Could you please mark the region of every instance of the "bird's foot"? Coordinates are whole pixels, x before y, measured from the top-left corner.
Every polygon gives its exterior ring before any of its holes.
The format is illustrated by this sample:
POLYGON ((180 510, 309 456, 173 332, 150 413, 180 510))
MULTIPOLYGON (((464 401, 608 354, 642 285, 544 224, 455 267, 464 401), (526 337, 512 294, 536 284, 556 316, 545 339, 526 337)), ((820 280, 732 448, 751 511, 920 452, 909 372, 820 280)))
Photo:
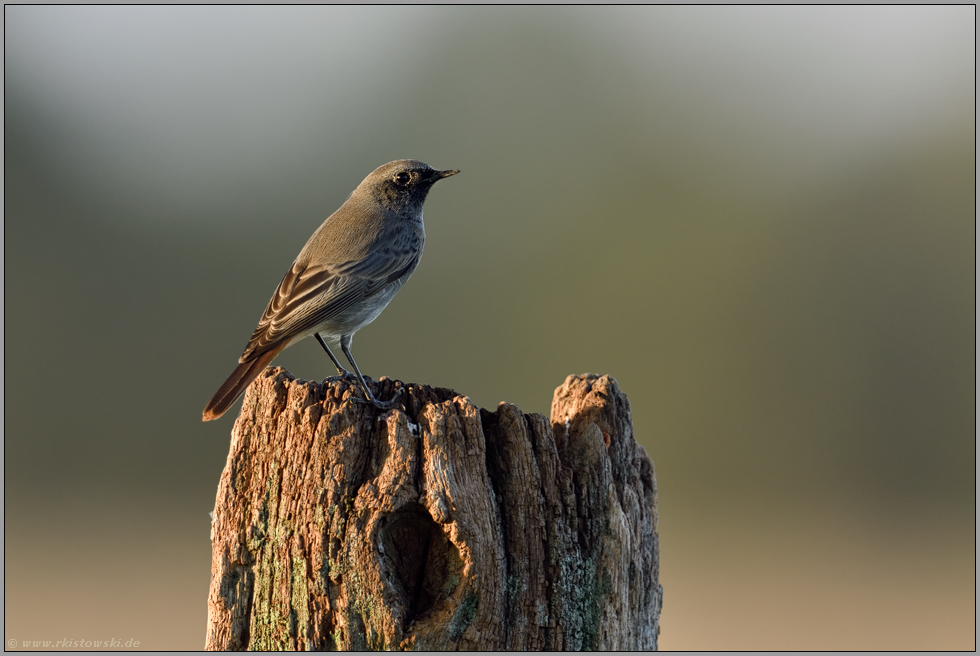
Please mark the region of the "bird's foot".
POLYGON ((335 382, 344 381, 352 383, 356 383, 358 380, 356 374, 349 371, 344 370, 343 372, 336 375, 327 377, 323 382, 325 383, 330 382, 335 382))
POLYGON ((359 404, 370 405, 382 410, 388 410, 401 405, 400 398, 403 391, 402 389, 396 390, 394 398, 388 401, 381 401, 376 398, 368 391, 369 398, 363 398, 359 396, 351 396, 350 398, 351 402, 359 404))

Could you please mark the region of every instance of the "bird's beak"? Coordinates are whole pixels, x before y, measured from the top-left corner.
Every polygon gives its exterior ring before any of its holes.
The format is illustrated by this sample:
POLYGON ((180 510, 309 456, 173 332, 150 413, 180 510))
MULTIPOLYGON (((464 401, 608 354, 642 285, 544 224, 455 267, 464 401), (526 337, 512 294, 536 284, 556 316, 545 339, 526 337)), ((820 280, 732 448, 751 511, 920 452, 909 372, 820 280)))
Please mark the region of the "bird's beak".
POLYGON ((436 179, 441 179, 449 177, 456 174, 460 173, 460 170, 446 170, 442 171, 436 171, 436 179))

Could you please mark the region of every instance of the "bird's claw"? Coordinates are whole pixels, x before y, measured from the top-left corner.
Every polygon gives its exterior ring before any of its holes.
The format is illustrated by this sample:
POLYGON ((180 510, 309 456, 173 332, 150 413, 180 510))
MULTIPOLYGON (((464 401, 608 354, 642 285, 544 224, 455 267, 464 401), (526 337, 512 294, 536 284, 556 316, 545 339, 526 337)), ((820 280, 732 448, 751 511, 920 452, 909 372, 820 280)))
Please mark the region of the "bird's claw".
POLYGON ((344 371, 343 373, 339 373, 335 375, 328 377, 324 379, 324 383, 329 382, 337 382, 344 381, 352 383, 357 383, 357 378, 356 374, 348 371, 344 371))
POLYGON ((402 389, 397 389, 394 398, 388 401, 380 401, 371 394, 371 398, 363 398, 359 396, 351 396, 350 400, 354 403, 366 405, 372 405, 377 408, 383 410, 389 410, 400 405, 400 397, 402 393, 402 389))

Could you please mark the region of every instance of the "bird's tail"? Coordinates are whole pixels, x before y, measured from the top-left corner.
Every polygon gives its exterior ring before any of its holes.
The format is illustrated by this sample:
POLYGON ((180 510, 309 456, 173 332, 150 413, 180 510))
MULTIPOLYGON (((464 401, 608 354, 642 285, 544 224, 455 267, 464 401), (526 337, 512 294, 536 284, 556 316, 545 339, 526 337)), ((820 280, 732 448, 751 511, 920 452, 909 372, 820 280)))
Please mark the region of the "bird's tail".
POLYGON ((248 386, 264 369, 288 344, 288 340, 284 340, 256 357, 240 364, 218 390, 207 405, 203 412, 203 421, 208 421, 216 419, 223 415, 228 409, 242 394, 248 386))

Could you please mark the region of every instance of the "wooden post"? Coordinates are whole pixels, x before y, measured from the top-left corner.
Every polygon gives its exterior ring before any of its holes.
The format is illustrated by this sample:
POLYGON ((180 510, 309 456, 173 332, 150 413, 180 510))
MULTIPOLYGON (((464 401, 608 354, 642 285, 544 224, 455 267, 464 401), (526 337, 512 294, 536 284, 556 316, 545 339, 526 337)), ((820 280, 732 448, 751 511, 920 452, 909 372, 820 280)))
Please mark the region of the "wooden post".
POLYGON ((267 369, 247 390, 218 490, 212 526, 213 557, 206 648, 210 650, 269 649, 357 650, 370 649, 645 650, 656 649, 661 605, 656 486, 653 463, 633 438, 629 402, 610 376, 571 376, 555 391, 550 420, 502 402, 492 413, 453 391, 383 379, 374 388, 384 400, 401 388, 406 409, 384 411, 348 401, 359 390, 345 382, 316 383, 297 380, 282 368, 267 369))

